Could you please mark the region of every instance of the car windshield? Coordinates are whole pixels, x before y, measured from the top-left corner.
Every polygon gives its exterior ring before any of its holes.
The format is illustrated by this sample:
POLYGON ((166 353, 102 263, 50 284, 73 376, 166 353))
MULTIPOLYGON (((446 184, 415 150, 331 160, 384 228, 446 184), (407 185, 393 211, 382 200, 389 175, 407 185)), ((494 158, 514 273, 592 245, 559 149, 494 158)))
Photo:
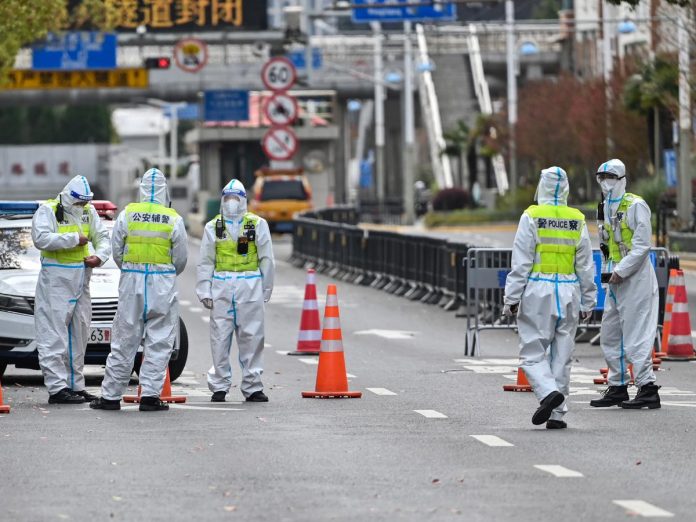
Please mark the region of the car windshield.
POLYGON ((266 180, 264 183, 261 196, 261 201, 280 200, 307 200, 307 195, 301 180, 275 180, 277 181, 266 180))
MULTIPOLYGON (((38 270, 41 268, 40 251, 34 247, 31 235, 31 227, 13 227, 11 228, 0 228, 0 270, 14 269, 31 270, 38 270)), ((116 268, 116 265, 111 258, 103 266, 103 268, 116 268)), ((90 243, 90 253, 94 252, 90 243)))

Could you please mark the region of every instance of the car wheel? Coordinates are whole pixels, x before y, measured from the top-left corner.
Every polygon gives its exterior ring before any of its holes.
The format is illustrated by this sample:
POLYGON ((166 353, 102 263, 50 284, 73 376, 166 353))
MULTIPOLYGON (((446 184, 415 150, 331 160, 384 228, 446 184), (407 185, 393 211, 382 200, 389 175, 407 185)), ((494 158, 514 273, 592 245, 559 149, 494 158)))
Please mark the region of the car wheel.
POLYGON ((181 317, 179 320, 180 327, 179 338, 179 350, 177 360, 170 360, 169 363, 170 380, 173 382, 181 375, 185 367, 187 361, 188 351, 188 339, 187 330, 181 317))
MULTIPOLYGON (((182 319, 180 317, 179 322, 180 326, 179 353, 176 360, 170 360, 168 364, 169 365, 170 379, 173 382, 181 375, 185 367, 187 361, 188 351, 188 339, 187 330, 182 319)), ((142 363, 142 353, 138 353, 135 358, 133 370, 138 376, 139 374, 142 363)))
POLYGON ((7 367, 7 363, 0 363, 0 377, 2 377, 3 376, 5 372, 7 367))

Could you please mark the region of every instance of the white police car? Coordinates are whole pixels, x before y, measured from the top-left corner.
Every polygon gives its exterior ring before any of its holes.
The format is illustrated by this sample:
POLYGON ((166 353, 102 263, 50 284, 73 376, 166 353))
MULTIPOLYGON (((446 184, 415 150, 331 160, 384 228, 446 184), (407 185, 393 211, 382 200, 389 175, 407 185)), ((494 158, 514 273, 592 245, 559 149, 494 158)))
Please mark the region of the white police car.
MULTIPOLYGON (((41 265, 40 252, 34 247, 31 236, 31 218, 40 205, 36 202, 18 202, 0 201, 0 377, 10 364, 20 368, 40 370, 35 340, 34 315, 34 304, 35 290, 41 265)), ((120 272, 111 258, 101 267, 93 270, 90 285, 92 301, 92 320, 88 344, 85 357, 85 364, 104 365, 110 349, 112 325, 118 304, 118 288, 120 272)), ((180 318, 180 329, 175 351, 169 364, 171 380, 180 377, 185 365, 188 351, 188 338, 184 323, 180 318)), ((111 202, 93 201, 93 205, 105 222, 106 226, 110 231, 114 223, 107 220, 116 208, 111 202)), ((136 372, 140 368, 141 354, 137 355, 135 366, 136 372)))

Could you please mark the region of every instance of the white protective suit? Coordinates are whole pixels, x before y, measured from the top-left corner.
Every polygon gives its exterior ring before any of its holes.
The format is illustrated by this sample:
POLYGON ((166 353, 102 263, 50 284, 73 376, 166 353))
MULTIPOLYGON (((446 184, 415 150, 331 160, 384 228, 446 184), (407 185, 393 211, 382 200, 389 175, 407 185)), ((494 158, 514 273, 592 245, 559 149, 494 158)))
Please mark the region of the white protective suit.
MULTIPOLYGON (((608 285, 601 327, 600 343, 609 369, 608 382, 610 386, 628 385, 630 378, 627 363, 632 363, 636 386, 641 387, 656 380, 652 367, 652 350, 657 331, 659 307, 659 293, 657 279, 650 258, 651 239, 652 235, 650 208, 644 200, 635 200, 628 209, 625 219, 633 233, 631 250, 617 265, 607 267, 608 271, 612 271, 623 279, 622 283, 608 285)), ((622 178, 612 183, 606 181, 601 184, 605 200, 604 215, 604 231, 611 233, 611 217, 616 216, 618 207, 626 191, 625 166, 619 159, 613 159, 599 166, 598 172, 611 172, 622 178)))
MULTIPOLYGON (((582 231, 580 240, 576 247, 575 274, 546 274, 532 271, 538 239, 537 222, 525 212, 520 220, 514 243, 512 255, 512 269, 507 278, 505 290, 505 305, 519 304, 517 322, 520 341, 520 366, 524 371, 538 400, 542 400, 552 392, 558 391, 568 398, 572 355, 575 345, 575 336, 580 313, 592 311, 596 303, 595 271, 591 244, 586 225, 582 231)), ((569 186, 566 172, 556 166, 542 171, 537 191, 536 199, 540 205, 567 205, 569 186)), ((551 414, 551 420, 561 420, 568 409, 565 402, 551 414)))
MULTIPOLYGON (((91 269, 82 263, 72 264, 60 264, 54 259, 42 257, 42 266, 36 288, 35 315, 36 340, 40 363, 48 393, 52 395, 65 388, 78 392, 83 391, 85 387, 83 372, 84 360, 92 313, 90 290, 91 269)), ((91 200, 93 195, 85 177, 76 175, 65 187, 59 197, 64 210, 64 220, 69 224, 80 225, 84 219, 89 219, 89 238, 94 252, 103 265, 108 259, 111 251, 108 232, 94 208, 87 213, 84 207, 74 204, 79 200, 91 200)), ((55 211, 45 203, 35 212, 32 223, 32 236, 35 247, 41 250, 53 251, 79 246, 79 233, 59 233, 55 211)))
MULTIPOLYGON (((213 364, 208 373, 208 387, 213 392, 229 392, 232 382, 232 371, 230 363, 230 353, 234 334, 236 334, 239 351, 239 362, 242 372, 241 391, 245 397, 264 389, 260 378, 263 372, 262 355, 264 344, 264 303, 269 301, 273 288, 275 265, 270 231, 266 221, 260 217, 256 229, 256 244, 259 262, 259 270, 243 272, 219 272, 215 270, 216 245, 215 219, 206 225, 201 243, 200 258, 198 267, 196 292, 200 302, 212 298, 213 306, 211 312, 211 345, 213 364)), ((226 232, 235 239, 244 233, 241 226, 247 207, 246 192, 241 182, 233 179, 223 190, 221 210, 226 232), (238 194, 242 198, 239 205, 226 205, 224 199, 225 194, 238 194)))
MULTIPOLYGON (((142 340, 143 348, 143 358, 139 377, 143 397, 159 397, 165 380, 166 370, 175 342, 179 326, 178 297, 176 278, 185 268, 187 260, 187 235, 182 218, 177 215, 171 238, 171 252, 172 264, 142 264, 122 261, 127 251, 126 240, 128 233, 126 213, 122 210, 115 223, 112 234, 112 243, 114 260, 121 270, 119 286, 119 304, 113 328, 111 351, 107 359, 105 377, 102 384, 102 398, 109 400, 120 400, 130 379, 135 357, 142 340)), ((168 208, 170 202, 165 177, 159 169, 150 169, 143 175, 140 186, 140 202, 156 202, 168 208)))

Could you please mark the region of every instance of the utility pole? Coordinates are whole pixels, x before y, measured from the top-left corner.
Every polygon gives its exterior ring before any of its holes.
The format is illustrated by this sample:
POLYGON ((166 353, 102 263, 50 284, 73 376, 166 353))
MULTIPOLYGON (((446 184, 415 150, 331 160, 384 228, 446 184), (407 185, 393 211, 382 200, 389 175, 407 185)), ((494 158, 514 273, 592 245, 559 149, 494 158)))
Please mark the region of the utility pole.
POLYGON ((373 21, 372 26, 374 42, 373 50, 374 58, 374 88, 375 120, 375 170, 376 192, 379 212, 382 213, 385 198, 386 176, 384 156, 385 150, 385 118, 384 107, 385 89, 383 83, 383 64, 382 41, 381 24, 373 21))
POLYGON ((404 116, 404 139, 403 196, 406 224, 411 224, 415 221, 414 196, 414 178, 415 158, 414 102, 413 95, 413 68, 411 32, 411 22, 407 20, 404 24, 404 82, 403 86, 404 116))
POLYGON ((678 17, 679 70, 679 186, 677 204, 678 214, 683 228, 687 227, 691 218, 692 192, 692 177, 690 160, 691 148, 691 114, 690 97, 691 93, 689 71, 689 29, 693 21, 691 7, 685 7, 683 16, 678 17))
POLYGON ((515 23, 514 2, 511 0, 506 0, 506 36, 507 58, 507 86, 508 108, 509 140, 510 166, 510 191, 514 207, 515 205, 518 179, 517 172, 516 141, 517 107, 517 90, 515 66, 515 23))
POLYGON ((603 72, 605 87, 605 97, 606 103, 605 112, 606 152, 607 157, 611 157, 613 153, 613 141, 611 135, 611 111, 613 103, 613 96, 611 83, 613 63, 610 32, 611 30, 611 22, 608 2, 602 2, 602 32, 603 54, 603 72))
POLYGON ((170 180, 175 180, 177 176, 178 145, 178 112, 179 108, 182 104, 175 103, 170 105, 170 116, 171 120, 170 137, 170 152, 171 160, 170 180))

